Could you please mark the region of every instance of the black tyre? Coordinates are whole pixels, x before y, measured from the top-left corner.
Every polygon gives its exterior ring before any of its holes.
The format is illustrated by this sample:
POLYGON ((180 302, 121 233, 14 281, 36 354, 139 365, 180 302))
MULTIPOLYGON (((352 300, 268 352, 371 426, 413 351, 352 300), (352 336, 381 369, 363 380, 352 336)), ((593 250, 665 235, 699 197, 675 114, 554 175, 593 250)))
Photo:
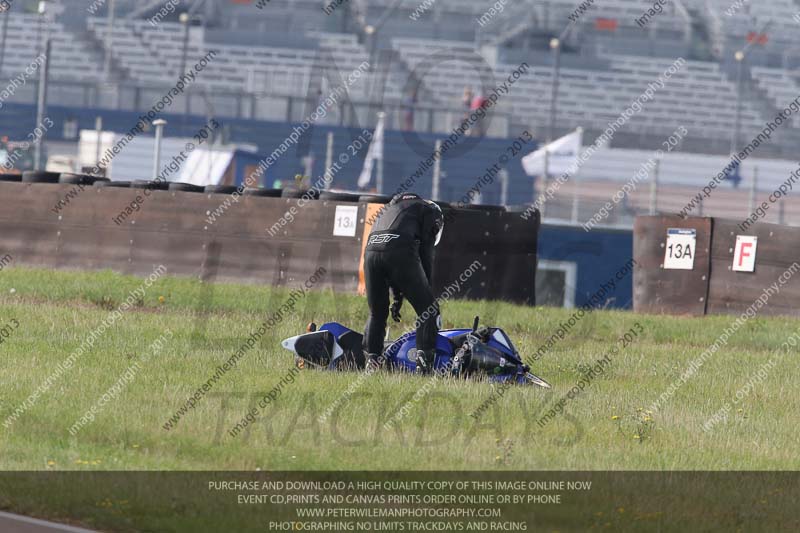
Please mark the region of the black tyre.
POLYGON ((168 190, 173 191, 193 192, 197 192, 201 193, 204 192, 204 187, 202 186, 187 183, 177 182, 171 182, 168 186, 168 190))
POLYGON ((359 203, 371 203, 386 204, 391 201, 392 197, 385 195, 363 195, 359 197, 359 203))
POLYGON ((62 173, 59 179, 59 183, 66 184, 77 184, 90 186, 99 181, 108 181, 108 178, 104 178, 100 177, 81 174, 66 173, 62 173))
POLYGON ((281 195, 284 198, 294 198, 298 199, 300 198, 315 199, 313 200, 319 199, 320 195, 319 191, 314 189, 304 190, 288 190, 284 189, 281 195))
POLYGON ((208 193, 225 194, 232 194, 238 191, 240 189, 236 186, 228 185, 209 185, 204 187, 204 192, 208 193))
POLYGON ((522 213, 531 210, 532 212, 532 206, 528 204, 521 204, 517 205, 512 205, 506 206, 505 211, 511 213, 522 213))
POLYGON ((319 200, 329 201, 346 202, 359 202, 360 195, 352 193, 334 192, 324 191, 319 194, 319 200))
POLYGON ((465 209, 476 210, 490 212, 498 212, 505 211, 505 208, 503 206, 491 205, 469 204, 462 207, 465 209))
POLYGON ((265 197, 269 197, 278 198, 282 196, 282 189, 251 188, 246 188, 243 194, 249 196, 265 197))
POLYGON ((22 176, 23 175, 19 174, 3 173, 5 174, 0 174, 0 182, 21 182, 22 180, 22 176))
POLYGON ((134 180, 129 187, 139 189, 162 190, 168 190, 169 182, 163 181, 134 180))
POLYGON ((128 188, 132 185, 130 181, 120 181, 106 180, 102 181, 98 180, 92 185, 95 187, 107 187, 124 188, 128 188))
POLYGON ((43 171, 25 171, 22 175, 22 182, 29 183, 59 183, 60 173, 43 171))

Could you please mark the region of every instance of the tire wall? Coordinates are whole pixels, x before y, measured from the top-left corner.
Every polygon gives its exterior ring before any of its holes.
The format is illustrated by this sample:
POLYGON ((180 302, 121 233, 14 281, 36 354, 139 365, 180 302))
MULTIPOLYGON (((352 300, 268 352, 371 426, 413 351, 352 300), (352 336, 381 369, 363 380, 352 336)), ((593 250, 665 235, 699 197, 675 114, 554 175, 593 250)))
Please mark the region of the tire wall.
MULTIPOLYGON (((169 275, 207 277, 212 271, 216 280, 298 287, 322 266, 328 273, 317 287, 346 292, 358 292, 363 240, 368 233, 367 209, 370 204, 328 201, 152 190, 146 198, 142 189, 85 186, 81 191, 76 185, 13 183, 0 182, 0 251, 13 257, 14 264, 73 270, 111 269, 126 274, 146 276, 163 263, 169 275)), ((538 216, 525 222, 518 214, 473 210, 445 210, 447 224, 442 242, 437 249, 433 290, 438 294, 476 260, 481 262, 480 270, 473 273, 452 298, 489 298, 533 304, 538 216)))

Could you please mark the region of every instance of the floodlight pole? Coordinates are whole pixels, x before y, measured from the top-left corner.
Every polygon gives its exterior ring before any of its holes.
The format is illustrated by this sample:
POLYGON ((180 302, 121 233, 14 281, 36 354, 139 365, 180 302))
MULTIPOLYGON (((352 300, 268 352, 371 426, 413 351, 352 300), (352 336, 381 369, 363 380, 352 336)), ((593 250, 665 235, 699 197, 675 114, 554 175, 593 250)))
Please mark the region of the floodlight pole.
MULTIPOLYGON (((48 37, 45 44, 44 61, 40 69, 39 83, 37 89, 37 103, 36 128, 41 128, 45 119, 47 102, 47 89, 49 74, 51 46, 51 41, 48 37)), ((34 170, 40 170, 43 168, 42 154, 42 149, 47 130, 43 129, 42 137, 36 141, 34 147, 34 170)))
POLYGON ((737 63, 737 98, 735 120, 735 125, 732 134, 730 153, 734 154, 738 149, 741 125, 742 96, 743 74, 743 63, 745 56, 745 52, 741 50, 736 52, 734 57, 737 63))
POLYGON ((187 61, 188 54, 189 34, 189 30, 190 14, 183 12, 179 17, 179 21, 184 25, 184 31, 182 49, 181 69, 178 73, 178 79, 185 73, 187 61))
POLYGON ((104 78, 108 83, 110 76, 112 60, 113 40, 113 29, 115 18, 115 0, 110 0, 109 2, 106 33, 104 71, 104 78))
POLYGON ((553 38, 550 42, 550 47, 553 52, 553 63, 551 91, 550 113, 548 131, 548 142, 551 142, 555 137, 555 131, 557 115, 557 106, 560 72, 561 50, 561 39, 557 38, 553 38))

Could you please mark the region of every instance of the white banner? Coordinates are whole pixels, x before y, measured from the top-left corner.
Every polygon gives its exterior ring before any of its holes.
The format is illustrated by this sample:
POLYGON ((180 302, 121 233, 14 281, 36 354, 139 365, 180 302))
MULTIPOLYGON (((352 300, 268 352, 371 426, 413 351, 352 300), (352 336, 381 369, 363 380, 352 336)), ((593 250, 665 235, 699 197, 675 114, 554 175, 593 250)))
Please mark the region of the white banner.
POLYGON ((384 116, 382 112, 378 117, 378 121, 366 157, 363 168, 358 180, 358 187, 365 188, 370 184, 372 176, 372 171, 374 164, 374 160, 383 160, 384 130, 384 116))
POLYGON ((544 146, 522 158, 522 164, 525 171, 529 176, 539 176, 545 174, 545 160, 547 156, 547 174, 566 174, 572 166, 576 165, 582 146, 582 128, 578 129, 544 146))

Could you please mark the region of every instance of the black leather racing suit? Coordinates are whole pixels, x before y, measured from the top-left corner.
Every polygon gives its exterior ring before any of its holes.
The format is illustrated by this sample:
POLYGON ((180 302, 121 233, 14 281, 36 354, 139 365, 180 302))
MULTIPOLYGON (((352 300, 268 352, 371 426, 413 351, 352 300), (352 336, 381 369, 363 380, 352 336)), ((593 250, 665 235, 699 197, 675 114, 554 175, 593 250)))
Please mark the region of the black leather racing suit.
POLYGON ((374 360, 382 354, 387 319, 390 309, 389 289, 397 301, 402 302, 403 297, 408 299, 418 316, 416 342, 417 350, 422 351, 428 368, 420 369, 427 372, 432 367, 435 354, 435 347, 440 321, 438 305, 434 297, 431 284, 434 251, 437 235, 443 227, 443 215, 437 205, 414 194, 396 195, 385 208, 373 225, 366 248, 364 266, 367 298, 370 312, 366 327, 364 347, 370 358, 374 360))

